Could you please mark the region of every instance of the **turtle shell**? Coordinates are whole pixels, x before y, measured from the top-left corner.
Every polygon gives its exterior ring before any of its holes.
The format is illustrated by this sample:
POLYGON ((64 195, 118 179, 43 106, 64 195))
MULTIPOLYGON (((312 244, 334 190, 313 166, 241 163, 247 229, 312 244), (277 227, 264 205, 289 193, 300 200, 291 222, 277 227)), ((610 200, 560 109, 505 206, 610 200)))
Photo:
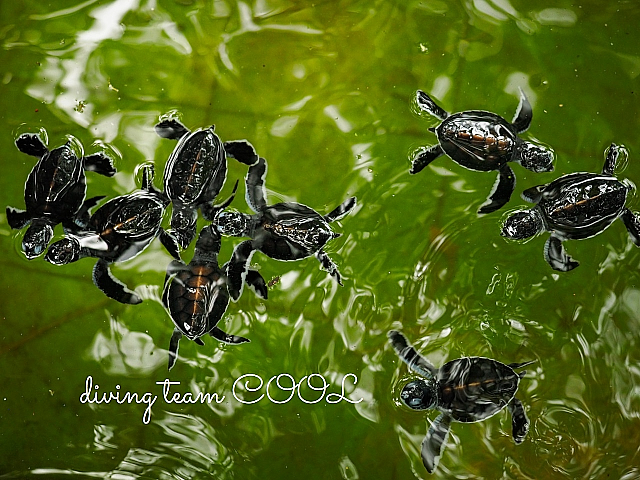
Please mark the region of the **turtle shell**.
POLYGON ((124 261, 134 257, 150 244, 158 233, 168 202, 161 199, 159 194, 152 192, 141 190, 111 200, 100 207, 90 218, 87 230, 96 232, 108 246, 107 250, 97 250, 92 252, 94 256, 110 261, 124 261))
POLYGON ((72 217, 77 213, 81 206, 86 193, 86 178, 82 161, 73 151, 71 145, 67 144, 46 153, 38 162, 31 172, 25 185, 25 201, 27 210, 31 216, 36 217, 44 216, 50 218, 56 223, 72 217))
POLYGON ((225 151, 222 143, 212 127, 202 130, 197 130, 181 138, 166 164, 164 174, 164 187, 166 193, 172 201, 180 205, 193 206, 214 200, 220 191, 226 178, 227 168, 225 151))
POLYGON ((500 362, 482 357, 465 357, 448 362, 439 369, 436 378, 438 398, 437 406, 438 410, 449 415, 458 422, 475 422, 491 417, 504 408, 513 398, 518 388, 520 377, 512 368, 500 362))
POLYGON ((547 230, 560 232, 565 238, 578 239, 591 237, 603 231, 623 212, 629 187, 612 176, 600 174, 586 173, 574 173, 560 177, 545 187, 542 198, 538 205, 543 215, 547 230))
POLYGON ((320 250, 327 242, 337 236, 331 229, 325 218, 309 207, 298 203, 287 202, 273 205, 268 207, 263 211, 258 225, 253 236, 256 242, 256 248, 272 258, 287 261, 305 258, 320 250))
POLYGON ((435 130, 442 148, 451 158, 462 166, 472 170, 481 171, 488 171, 497 170, 501 165, 514 159, 520 140, 514 127, 503 118, 493 113, 482 111, 465 111, 448 116, 435 130))

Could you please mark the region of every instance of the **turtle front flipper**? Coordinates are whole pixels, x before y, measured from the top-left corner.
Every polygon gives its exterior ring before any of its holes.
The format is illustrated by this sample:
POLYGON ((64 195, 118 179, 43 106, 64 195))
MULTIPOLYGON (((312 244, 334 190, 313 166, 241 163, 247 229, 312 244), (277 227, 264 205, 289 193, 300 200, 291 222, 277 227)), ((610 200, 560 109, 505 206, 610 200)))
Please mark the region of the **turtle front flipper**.
POLYGON ((260 157, 257 163, 249 168, 246 178, 246 200, 248 205, 254 212, 258 213, 267 208, 266 197, 265 179, 267 172, 267 164, 265 159, 260 157))
POLYGON ((251 257, 255 250, 251 240, 247 240, 242 242, 235 248, 231 258, 226 267, 226 272, 228 279, 228 287, 229 293, 233 301, 237 301, 242 292, 243 285, 247 278, 248 266, 251 257))
POLYGON ((390 330, 387 335, 392 346, 401 360, 405 362, 411 370, 431 380, 437 373, 437 369, 427 360, 419 354, 402 333, 394 330, 390 330))
POLYGON ((217 327, 214 327, 209 333, 212 337, 224 343, 231 344, 238 344, 247 343, 251 341, 244 337, 229 334, 217 327))
POLYGON ((7 222, 12 229, 21 229, 29 224, 32 220, 30 215, 26 211, 7 206, 6 209, 7 222))
POLYGON ((478 210, 478 214, 487 214, 498 210, 508 202, 515 188, 516 179, 512 169, 506 164, 506 163, 500 166, 498 176, 491 193, 488 198, 487 202, 478 210))
POLYGON ((110 272, 108 263, 104 260, 100 258, 97 262, 93 270, 93 279, 94 283, 106 296, 124 304, 140 304, 142 301, 134 292, 130 290, 121 282, 114 277, 110 272))
POLYGON ((47 147, 43 142, 38 134, 25 133, 21 135, 16 139, 15 143, 17 147, 21 152, 35 157, 42 158, 48 151, 47 147))
POLYGON ((532 109, 531 105, 526 96, 521 88, 519 88, 520 95, 520 99, 519 104, 516 110, 512 123, 518 133, 522 133, 528 129, 531 123, 533 115, 532 109))
POLYGON ((177 360, 178 356, 179 342, 182 336, 182 334, 178 328, 175 328, 173 332, 172 336, 170 340, 169 351, 168 370, 171 370, 175 364, 177 360))
POLYGON ((512 435, 516 444, 522 443, 528 433, 529 427, 529 420, 526 415, 523 405, 515 396, 508 405, 510 411, 512 416, 512 435))
POLYGON ((619 146, 613 143, 612 143, 607 151, 607 155, 605 161, 602 172, 603 174, 613 176, 615 168, 617 164, 619 155, 621 150, 619 146))
POLYGON ((412 161, 412 165, 410 169, 410 174, 416 174, 421 171, 434 160, 445 153, 441 146, 437 144, 430 147, 425 147, 419 150, 419 151, 415 156, 412 161))
POLYGON ((178 140, 184 136, 190 133, 190 130, 177 120, 175 119, 171 119, 167 120, 164 120, 155 125, 154 129, 159 136, 167 139, 178 140))
POLYGON ((416 99, 417 105, 420 110, 424 111, 437 118, 441 120, 445 120, 449 115, 446 111, 436 104, 430 96, 424 92, 419 89, 416 93, 416 99))
POLYGON ((356 197, 350 197, 328 214, 323 217, 329 223, 342 219, 345 216, 355 207, 356 203, 356 197))
POLYGON ((451 417, 443 413, 437 417, 429 429, 425 438, 422 443, 421 452, 421 456, 425 467, 429 473, 433 473, 438 463, 443 451, 444 445, 447 439, 450 427, 451 417))
POLYGON ((323 250, 319 250, 315 255, 319 261, 322 268, 328 272, 337 281, 340 286, 344 286, 343 285, 340 274, 337 266, 323 250))
POLYGON ((181 259, 179 251, 179 245, 177 239, 172 235, 167 232, 163 229, 161 229, 159 236, 160 241, 164 247, 173 258, 177 260, 181 259))
POLYGON ((538 204, 542 200, 546 186, 548 186, 545 184, 528 188, 521 193, 521 198, 526 201, 534 204, 538 204))
POLYGON ((578 266, 579 262, 572 259, 566 252, 562 244, 562 240, 556 235, 552 234, 544 245, 544 255, 545 259, 554 270, 565 272, 572 270, 578 266))
POLYGON ((625 208, 621 216, 621 218, 633 242, 636 246, 640 246, 640 218, 629 210, 628 208, 625 208))
POLYGON ((249 166, 255 165, 258 162, 259 158, 255 149, 247 140, 239 140, 224 142, 223 146, 227 156, 235 159, 239 162, 249 166))
POLYGON ((82 158, 85 170, 92 171, 104 176, 113 177, 117 171, 113 164, 112 160, 109 156, 102 152, 99 152, 82 158))
POLYGON ((268 298, 268 289, 265 280, 259 272, 255 270, 248 270, 246 276, 245 281, 250 288, 254 291, 256 295, 265 300, 268 298))

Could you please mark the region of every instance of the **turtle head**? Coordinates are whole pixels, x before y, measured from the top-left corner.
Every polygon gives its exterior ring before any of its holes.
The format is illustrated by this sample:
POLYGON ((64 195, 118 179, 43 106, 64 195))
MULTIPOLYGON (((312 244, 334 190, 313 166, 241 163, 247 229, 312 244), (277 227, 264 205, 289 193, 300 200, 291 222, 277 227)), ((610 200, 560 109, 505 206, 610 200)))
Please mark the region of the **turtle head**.
POLYGON ((219 233, 229 236, 246 236, 249 229, 249 222, 250 218, 248 215, 235 211, 221 211, 214 216, 214 223, 219 233))
POLYGON ((171 224, 172 230, 181 247, 186 249, 196 234, 197 210, 191 209, 179 209, 174 207, 171 219, 171 224))
POLYGON ((43 253, 50 241, 53 235, 53 228, 49 223, 33 222, 25 232, 22 243, 22 249, 28 259, 32 259, 37 257, 43 253))
POLYGON ((433 385, 424 381, 419 379, 408 383, 403 388, 400 395, 402 402, 410 408, 414 410, 425 410, 434 407, 437 401, 437 394, 433 385))
POLYGON ((54 265, 63 265, 77 261, 80 257, 81 247, 80 243, 76 238, 70 237, 66 237, 52 244, 49 248, 45 257, 45 260, 54 265))
POLYGON ((501 233, 502 236, 513 240, 521 240, 532 237, 544 229, 541 217, 536 208, 533 209, 515 212, 507 218, 503 225, 501 233))
POLYGON ((543 146, 527 142, 523 142, 520 147, 519 152, 519 162, 523 167, 536 173, 553 171, 554 167, 554 151, 543 146))

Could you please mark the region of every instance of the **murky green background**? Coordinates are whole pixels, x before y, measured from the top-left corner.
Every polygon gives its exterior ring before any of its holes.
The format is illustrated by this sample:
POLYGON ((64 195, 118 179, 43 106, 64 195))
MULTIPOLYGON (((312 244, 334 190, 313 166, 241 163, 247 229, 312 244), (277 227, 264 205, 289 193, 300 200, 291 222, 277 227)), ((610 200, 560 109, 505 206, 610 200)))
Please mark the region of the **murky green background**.
MULTIPOLYGON (((400 328, 436 366, 462 355, 483 355, 507 362, 537 359, 518 391, 531 420, 530 434, 520 447, 513 443, 507 411, 476 425, 455 424, 435 478, 535 479, 640 478, 640 250, 632 245, 621 221, 597 237, 565 245, 582 266, 569 274, 554 273, 543 260, 544 234, 524 244, 505 241, 498 233, 505 212, 525 205, 518 193, 572 171, 601 171, 605 148, 613 141, 627 146, 630 160, 616 171, 637 184, 640 180, 640 32, 640 5, 637 1, 588 2, 507 0, 427 1, 141 0, 0 2, 0 149, 3 158, 0 179, 0 322, 0 478, 44 477, 202 479, 400 479, 428 477, 418 452, 428 424, 424 415, 396 405, 394 395, 408 372, 386 345, 386 331, 400 328), (147 300, 140 306, 123 306, 108 299, 92 285, 90 258, 59 269, 39 259, 28 262, 19 250, 21 235, 8 228, 3 206, 24 207, 23 185, 36 160, 18 152, 13 143, 19 133, 46 128, 52 148, 72 133, 92 153, 98 140, 121 152, 114 180, 88 173, 89 195, 117 196, 135 189, 134 169, 145 161, 155 162, 159 186, 163 166, 175 143, 158 138, 152 129, 160 114, 176 109, 191 129, 214 123, 223 140, 248 138, 268 161, 269 201, 296 200, 325 213, 353 194, 360 206, 334 228, 345 234, 326 248, 343 273, 345 288, 336 285, 313 258, 293 263, 276 262, 256 253, 253 260, 265 278, 281 277, 264 303, 247 291, 227 312, 222 328, 251 338, 251 344, 221 348, 210 337, 203 348, 182 339, 178 365, 168 374, 165 366, 172 325, 159 300, 168 256, 157 241, 137 259, 114 267, 113 272, 147 300), (432 93, 446 110, 487 109, 512 119, 521 86, 534 104, 534 121, 525 136, 553 146, 557 154, 556 172, 535 175, 515 164, 517 190, 504 210, 479 218, 476 213, 494 183, 495 175, 467 171, 443 156, 417 176, 407 174, 412 150, 436 140, 426 129, 438 121, 411 113, 411 98, 418 87, 432 93), (284 372, 298 380, 313 373, 323 374, 334 393, 347 373, 358 375, 356 389, 348 382, 348 397, 361 403, 273 403, 266 398, 250 406, 237 402, 230 393, 235 379, 250 372, 267 379, 284 372), (157 399, 149 426, 141 423, 145 405, 90 405, 79 402, 88 375, 104 391, 162 394, 158 380, 181 382, 174 391, 225 394, 222 404, 176 405, 157 399)), ((223 197, 247 170, 232 160, 223 197)), ((227 260, 238 239, 225 239, 220 259, 227 260)), ((248 212, 241 194, 233 206, 248 212)), ((271 392, 281 402, 289 394, 271 392)), ((309 400, 319 394, 302 389, 309 400)))

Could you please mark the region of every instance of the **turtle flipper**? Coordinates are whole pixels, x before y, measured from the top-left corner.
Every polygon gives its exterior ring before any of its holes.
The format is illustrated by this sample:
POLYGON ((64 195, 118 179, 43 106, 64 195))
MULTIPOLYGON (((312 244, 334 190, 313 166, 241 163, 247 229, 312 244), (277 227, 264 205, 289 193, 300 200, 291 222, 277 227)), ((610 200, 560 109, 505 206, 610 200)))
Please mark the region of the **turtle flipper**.
POLYGON ((617 144, 612 143, 608 149, 607 154, 603 168, 602 173, 606 175, 613 175, 618 159, 620 152, 620 148, 617 144))
POLYGON ((182 334, 178 328, 175 328, 172 335, 170 340, 169 351, 168 370, 171 370, 175 364, 177 360, 178 356, 179 342, 182 336, 182 334))
POLYGON ((521 88, 519 88, 520 95, 520 99, 519 104, 516 110, 512 123, 518 133, 522 133, 528 129, 531 123, 533 115, 532 109, 531 105, 526 96, 521 88))
POLYGON ((104 259, 99 259, 96 264, 93 270, 93 279, 94 283, 106 296, 124 304, 138 304, 143 301, 134 292, 130 290, 121 282, 114 277, 110 272, 108 263, 104 259))
POLYGON ((204 346, 205 344, 203 340, 199 337, 195 339, 194 338, 194 342, 198 345, 200 346, 204 346))
POLYGON ((544 245, 544 255, 545 259, 554 270, 566 272, 572 270, 578 266, 579 262, 576 261, 566 253, 562 244, 562 240, 554 234, 552 234, 544 245))
POLYGON ((355 207, 356 203, 356 197, 350 197, 328 214, 324 216, 325 220, 330 223, 341 219, 345 216, 355 207))
POLYGON ((246 280, 250 259, 254 251, 254 247, 251 240, 247 240, 242 242, 235 248, 231 258, 226 266, 226 271, 228 279, 228 287, 229 293, 233 301, 237 301, 242 292, 243 284, 246 280))
POLYGON ((172 279, 174 277, 181 271, 187 268, 185 263, 180 260, 172 260, 168 266, 166 271, 165 280, 163 285, 162 302, 163 306, 168 309, 169 307, 169 286, 172 279))
POLYGON ((487 202, 485 202, 478 211, 478 214, 487 214, 498 210, 508 202, 515 188, 516 179, 512 169, 505 163, 499 169, 498 176, 491 193, 488 198, 487 202))
POLYGON ((542 200, 545 189, 547 185, 536 185, 538 186, 531 187, 525 190, 521 194, 521 198, 526 201, 534 204, 538 204, 542 200))
POLYGON ((91 209, 97 205, 106 196, 96 196, 84 201, 80 208, 72 220, 63 222, 63 226, 66 233, 74 233, 86 228, 89 222, 91 215, 91 209))
POLYGON ((92 171, 108 177, 113 177, 117 171, 113 164, 112 160, 109 156, 102 152, 99 152, 82 158, 85 170, 92 171))
POLYGON ((329 257, 323 250, 319 250, 315 255, 321 264, 321 267, 329 273, 337 281, 340 286, 344 286, 343 285, 340 274, 337 266, 329 257))
POLYGON ((25 210, 21 210, 7 206, 6 209, 7 222, 12 229, 21 229, 26 226, 31 222, 31 217, 25 210))
POLYGON ((260 157, 257 163, 249 168, 246 178, 246 199, 247 203, 252 210, 257 213, 261 212, 267 207, 266 198, 265 178, 267 173, 267 164, 265 159, 260 157))
POLYGON ((233 189, 233 190, 230 196, 224 201, 220 204, 216 205, 205 204, 201 205, 202 214, 205 219, 209 221, 214 221, 217 213, 223 210, 231 204, 235 197, 237 190, 239 181, 237 179, 233 189))
POLYGON ((438 370, 427 360, 419 354, 402 333, 394 330, 390 330, 387 335, 392 346, 398 355, 408 366, 413 371, 429 379, 433 378, 437 373, 438 370))
POLYGON ((441 120, 445 120, 449 115, 447 112, 435 103, 428 94, 420 90, 416 91, 416 97, 417 105, 420 109, 441 120))
POLYGON ((175 119, 171 119, 167 120, 164 120, 155 125, 154 129, 159 136, 163 138, 177 140, 190 133, 190 130, 182 124, 182 123, 175 119))
POLYGON ((430 147, 425 147, 421 149, 416 155, 412 161, 412 165, 410 169, 410 174, 416 174, 421 171, 434 160, 445 153, 440 145, 437 144, 430 147))
POLYGON ((522 443, 528 432, 529 428, 529 422, 522 404, 515 396, 508 405, 510 411, 512 416, 512 435, 516 444, 522 443))
POLYGON ((433 473, 437 465, 442 454, 443 449, 447 439, 450 427, 451 417, 443 413, 437 417, 429 429, 425 438, 422 443, 421 452, 421 456, 425 467, 429 473, 433 473))
POLYGON ((48 151, 47 147, 43 142, 38 134, 25 133, 21 135, 16 139, 15 143, 17 147, 21 152, 35 157, 42 158, 48 151))
POLYGON ((248 270, 246 276, 245 281, 250 288, 261 298, 266 300, 268 297, 268 289, 265 280, 259 272, 255 270, 248 270))
POLYGON ((632 240, 636 246, 640 246, 640 218, 629 210, 628 208, 625 208, 621 216, 622 221, 623 221, 632 240))
POLYGON ((231 344, 238 344, 247 343, 251 341, 244 337, 240 336, 232 335, 225 332, 216 326, 209 333, 212 337, 224 343, 231 344))
POLYGON ((239 162, 250 166, 254 165, 258 162, 259 158, 253 146, 247 140, 238 140, 236 141, 232 141, 224 142, 223 146, 227 156, 235 159, 239 162))
POLYGON ((179 251, 179 246, 178 242, 175 237, 167 232, 163 229, 160 230, 159 238, 163 246, 174 259, 179 260, 181 259, 179 251))
POLYGON ((529 361, 517 363, 513 363, 506 365, 508 366, 512 369, 515 370, 532 364, 537 362, 537 360, 531 360, 529 361))

